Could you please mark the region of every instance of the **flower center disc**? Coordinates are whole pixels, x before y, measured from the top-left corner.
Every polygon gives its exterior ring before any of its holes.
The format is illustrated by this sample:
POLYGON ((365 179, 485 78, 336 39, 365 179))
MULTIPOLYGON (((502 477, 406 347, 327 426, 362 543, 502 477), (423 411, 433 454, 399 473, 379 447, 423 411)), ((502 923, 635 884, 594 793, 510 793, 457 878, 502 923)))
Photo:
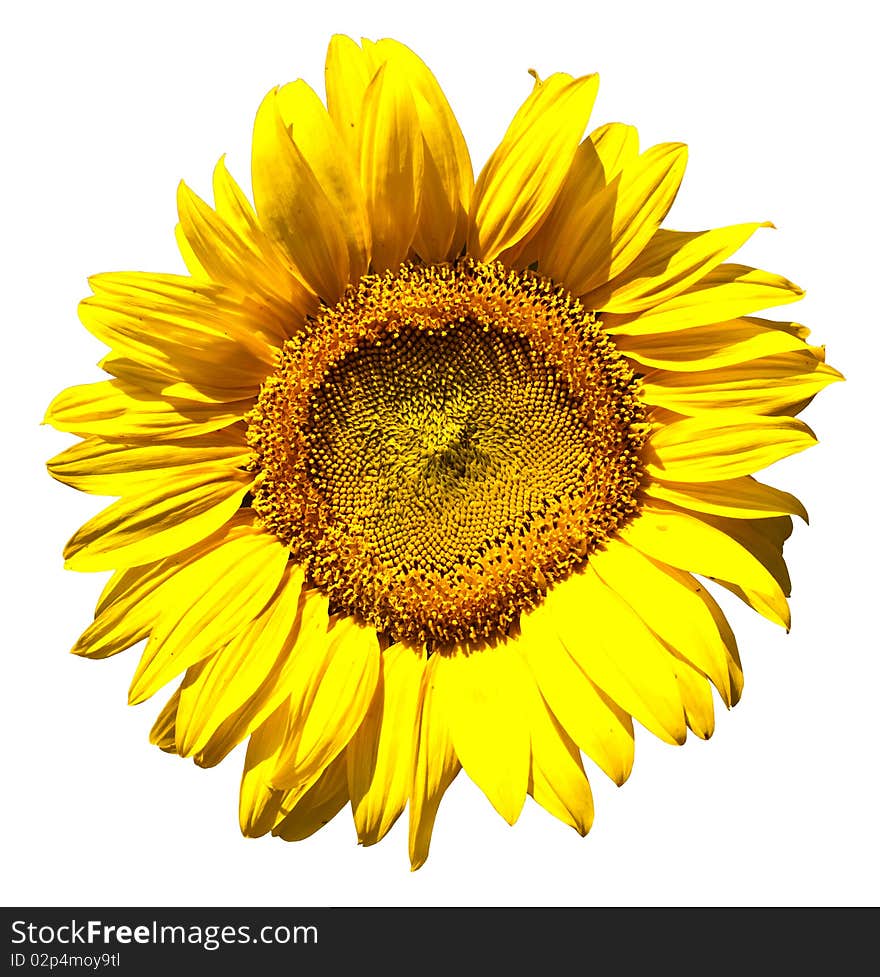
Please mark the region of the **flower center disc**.
POLYGON ((405 266, 396 273, 366 277, 283 349, 279 369, 266 382, 248 424, 261 473, 253 504, 266 526, 286 543, 336 609, 356 614, 393 639, 427 640, 436 647, 490 636, 506 629, 522 610, 539 602, 549 583, 566 575, 636 512, 644 424, 631 371, 592 319, 570 295, 535 275, 465 260, 453 265, 405 266))

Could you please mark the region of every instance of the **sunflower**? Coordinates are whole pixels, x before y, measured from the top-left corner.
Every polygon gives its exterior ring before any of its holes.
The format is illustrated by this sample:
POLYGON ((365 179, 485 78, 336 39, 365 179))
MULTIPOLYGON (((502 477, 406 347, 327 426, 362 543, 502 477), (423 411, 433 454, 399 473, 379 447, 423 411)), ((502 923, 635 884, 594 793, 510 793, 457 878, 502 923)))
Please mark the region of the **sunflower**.
POLYGON ((672 745, 713 734, 713 689, 728 708, 741 696, 742 672, 734 636, 705 581, 710 580, 777 624, 789 628, 789 580, 781 549, 803 507, 794 496, 757 480, 754 473, 816 442, 797 415, 819 390, 839 378, 800 324, 755 317, 754 312, 799 300, 803 290, 781 276, 727 261, 765 222, 686 232, 661 228, 686 170, 686 146, 668 142, 640 151, 635 128, 612 122, 586 133, 599 79, 558 73, 539 78, 475 181, 465 140, 435 77, 414 53, 395 40, 361 41, 335 36, 326 61, 326 105, 302 79, 270 91, 257 110, 253 135, 251 203, 220 160, 214 172, 212 207, 181 183, 177 237, 189 274, 97 274, 79 310, 83 325, 110 349, 99 365, 110 379, 68 388, 51 403, 46 422, 81 439, 48 462, 53 477, 84 492, 118 498, 76 532, 63 551, 69 569, 112 572, 74 653, 99 660, 144 642, 129 699, 137 704, 177 682, 150 735, 161 749, 212 767, 247 740, 240 799, 242 833, 304 840, 349 804, 360 844, 378 843, 408 805, 410 864, 423 865, 441 798, 462 767, 507 822, 516 822, 527 796, 584 835, 592 825, 593 807, 584 758, 620 785, 631 773, 635 723, 672 745))

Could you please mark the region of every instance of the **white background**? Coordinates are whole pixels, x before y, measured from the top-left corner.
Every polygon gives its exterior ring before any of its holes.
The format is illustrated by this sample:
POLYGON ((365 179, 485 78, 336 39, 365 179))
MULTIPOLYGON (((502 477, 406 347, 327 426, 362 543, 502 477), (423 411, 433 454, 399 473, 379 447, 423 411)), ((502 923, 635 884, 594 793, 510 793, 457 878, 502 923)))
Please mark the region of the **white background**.
POLYGON ((526 4, 339 2, 252 3, 36 3, 16 5, 5 14, 2 69, 3 483, 2 879, 0 897, 6 906, 542 906, 775 906, 878 905, 877 878, 877 441, 877 77, 866 3, 624 3, 548 0, 526 4), (236 815, 240 752, 210 772, 151 748, 146 736, 161 702, 129 708, 125 698, 137 651, 101 663, 77 659, 66 651, 89 620, 104 577, 63 571, 61 545, 100 503, 50 480, 43 462, 73 440, 39 424, 47 403, 64 386, 96 379, 101 348, 77 323, 76 306, 90 273, 107 270, 181 271, 172 236, 177 180, 208 194, 213 163, 225 151, 232 171, 247 185, 250 127, 258 102, 269 87, 302 76, 323 92, 323 57, 332 32, 402 39, 428 61, 450 97, 479 169, 532 83, 525 70, 601 73, 594 123, 621 120, 638 125, 644 144, 677 139, 690 144, 689 170, 668 224, 686 230, 756 219, 775 221, 740 257, 788 276, 809 290, 795 312, 849 380, 826 391, 805 413, 822 443, 767 475, 768 480, 802 496, 812 525, 797 525, 786 551, 794 577, 792 634, 787 635, 731 599, 724 601, 739 638, 746 672, 745 698, 734 711, 720 710, 714 739, 669 748, 639 729, 634 774, 622 789, 595 773, 596 822, 585 840, 529 802, 517 826, 509 828, 462 775, 441 806, 429 862, 417 873, 408 872, 405 817, 376 848, 359 849, 347 811, 306 843, 241 839, 236 815))

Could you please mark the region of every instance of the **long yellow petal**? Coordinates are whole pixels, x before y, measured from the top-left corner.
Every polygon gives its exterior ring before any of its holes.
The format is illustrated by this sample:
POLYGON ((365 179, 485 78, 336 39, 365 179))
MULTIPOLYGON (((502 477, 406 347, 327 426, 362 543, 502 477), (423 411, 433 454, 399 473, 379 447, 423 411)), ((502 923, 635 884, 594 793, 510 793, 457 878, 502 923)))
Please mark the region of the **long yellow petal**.
POLYGON ((291 263, 288 255, 262 228, 250 202, 226 168, 225 160, 221 157, 214 170, 213 179, 214 200, 216 212, 229 226, 265 272, 262 278, 264 287, 279 296, 276 305, 284 317, 290 331, 294 331, 306 316, 315 312, 319 304, 317 296, 304 282, 291 263))
POLYGON ((747 317, 667 333, 615 336, 615 344, 619 350, 643 366, 685 372, 717 369, 763 357, 800 350, 805 352, 810 347, 793 331, 789 331, 794 324, 747 317))
POLYGON ((532 92, 515 115, 502 140, 479 174, 471 204, 468 252, 483 261, 490 261, 525 237, 544 215, 564 181, 587 123, 598 89, 598 75, 592 75, 576 79, 559 72, 536 84, 532 92))
POLYGON ((648 372, 642 384, 643 401, 689 416, 699 415, 703 412, 730 409, 749 411, 759 414, 781 414, 796 413, 800 405, 830 384, 844 379, 838 371, 817 359, 810 350, 783 353, 726 367, 721 370, 681 373, 657 370, 648 372))
POLYGON ((286 795, 280 801, 272 834, 288 841, 298 841, 309 837, 335 817, 349 800, 348 786, 346 774, 346 750, 326 767, 324 771, 310 789, 294 797, 288 806, 286 795))
POLYGON ((540 268, 543 255, 553 247, 563 228, 580 224, 589 210, 592 199, 638 156, 638 134, 635 127, 618 123, 611 123, 599 127, 580 143, 560 188, 551 206, 532 231, 500 256, 506 265, 520 269, 535 265, 540 268))
POLYGON ((537 611, 550 616, 567 651, 591 680, 622 708, 658 737, 671 744, 682 744, 686 738, 686 725, 671 658, 663 644, 620 597, 606 585, 588 564, 583 572, 575 573, 549 592, 544 603, 537 611))
POLYGON ((370 846, 381 840, 402 812, 410 794, 413 762, 416 747, 415 736, 418 700, 426 661, 425 652, 397 642, 382 653, 381 681, 369 710, 346 750, 348 787, 359 843, 370 846))
POLYGON ((242 534, 190 564, 173 578, 169 600, 152 632, 132 681, 129 694, 130 703, 142 702, 182 671, 221 649, 266 606, 276 589, 287 562, 287 550, 277 539, 256 527, 252 532, 242 534))
POLYGON ((181 687, 176 728, 177 752, 183 756, 200 753, 222 724, 227 724, 251 700, 259 694, 285 648, 285 643, 297 614, 299 598, 304 576, 302 568, 288 562, 283 570, 277 589, 263 609, 241 628, 228 644, 209 658, 195 678, 188 677, 181 687))
POLYGON ((521 616, 521 633, 516 646, 529 665, 541 694, 561 725, 578 746, 618 785, 623 784, 631 772, 634 752, 632 718, 598 688, 576 663, 561 643, 549 615, 532 613, 521 616))
MULTIPOLYGON (((316 634, 323 635, 326 631, 328 615, 328 600, 316 591, 302 587, 299 569, 288 567, 282 579, 285 593, 276 595, 271 620, 264 621, 266 640, 271 645, 277 637, 279 643, 272 662, 263 680, 248 698, 219 725, 207 724, 200 738, 200 746, 194 754, 194 761, 204 767, 214 766, 226 757, 230 751, 262 725, 282 704, 301 691, 301 679, 296 678, 316 634)), ((262 674, 266 663, 261 661, 258 670, 262 674)), ((248 669, 251 681, 257 676, 248 669)), ((317 644, 318 651, 324 646, 317 644)))
POLYGON ((172 380, 178 380, 196 387, 206 386, 216 398, 225 401, 237 401, 257 395, 262 382, 273 369, 275 360, 272 350, 267 346, 265 358, 256 358, 235 340, 232 319, 230 323, 230 336, 224 337, 199 335, 190 325, 155 319, 151 321, 138 313, 136 309, 124 310, 109 306, 99 298, 82 300, 79 306, 79 318, 89 331, 107 345, 117 357, 132 359, 172 380))
POLYGON ((256 210, 262 224, 286 253, 294 267, 313 291, 331 305, 336 302, 349 282, 349 251, 342 225, 344 217, 325 193, 303 154, 292 139, 279 110, 277 89, 268 93, 258 110, 254 126, 252 157, 252 181, 256 210))
POLYGON ((175 725, 177 704, 179 700, 179 689, 169 699, 157 717, 151 729, 149 736, 150 743, 156 746, 164 752, 176 753, 174 729, 175 725))
MULTIPOLYGON (((179 235, 207 278, 237 290, 240 294, 243 305, 253 310, 253 326, 264 334, 269 341, 279 344, 302 327, 306 315, 315 309, 315 297, 297 277, 287 263, 279 259, 276 252, 267 248, 263 235, 259 235, 262 246, 254 241, 255 235, 248 226, 243 232, 231 225, 182 182, 178 189, 179 235)), ((235 184, 227 173, 225 179, 235 184)), ((225 173, 222 162, 217 166, 225 173)))
POLYGON ((379 646, 375 631, 350 617, 331 619, 325 634, 310 637, 315 647, 300 649, 299 654, 303 661, 298 674, 290 677, 292 707, 291 736, 277 760, 271 779, 272 785, 288 790, 305 791, 349 742, 366 715, 376 689, 379 675, 379 646))
POLYGON ((423 865, 428 855, 436 815, 443 795, 461 769, 453 747, 447 717, 437 699, 435 679, 440 656, 436 654, 428 659, 423 675, 417 710, 416 749, 413 766, 412 787, 409 809, 409 852, 412 870, 416 870, 423 865))
POLYGON ((590 555, 590 563, 602 580, 617 593, 657 636, 711 680, 727 704, 731 703, 731 690, 728 673, 730 652, 712 614, 699 595, 702 585, 689 575, 678 573, 662 566, 629 545, 619 541, 615 544, 590 555))
POLYGON ((675 675, 684 709, 685 717, 689 729, 703 739, 710 739, 715 728, 714 706, 711 688, 702 673, 690 665, 688 661, 676 656, 675 675))
POLYGON ((655 479, 682 482, 708 482, 749 475, 816 443, 815 436, 808 426, 796 419, 787 417, 767 417, 729 411, 724 413, 709 413, 668 424, 651 433, 646 471, 655 479))
POLYGON ((529 732, 526 719, 529 709, 529 697, 538 694, 533 680, 521 658, 506 648, 503 642, 495 646, 481 645, 465 653, 461 649, 441 659, 434 673, 434 694, 446 718, 454 749, 466 773, 486 795, 499 814, 512 824, 517 820, 526 797, 529 771, 529 732))
POLYGON ((606 312, 627 313, 640 312, 676 295, 703 277, 742 246, 757 229, 774 226, 768 222, 742 224, 699 232, 682 232, 659 228, 633 262, 618 276, 586 293, 581 299, 586 307, 606 312))
POLYGON ((336 213, 345 216, 340 226, 346 241, 349 261, 349 280, 354 282, 366 272, 370 261, 370 226, 363 192, 359 180, 357 165, 358 158, 351 154, 318 96, 304 81, 300 80, 281 87, 277 94, 277 106, 283 121, 290 133, 291 139, 314 174, 336 213))
POLYGON ((412 247, 424 262, 438 262, 452 259, 462 252, 467 234, 467 218, 474 182, 470 156, 458 123, 440 86, 424 62, 403 44, 391 39, 381 39, 371 49, 372 57, 399 63, 411 89, 424 142, 424 168, 420 209, 412 247))
POLYGON ((535 801, 560 820, 574 828, 581 836, 586 835, 592 825, 594 812, 592 794, 577 747, 565 730, 548 710, 543 700, 534 695, 528 719, 531 739, 531 760, 528 792, 535 801))
MULTIPOLYGON (((258 328, 259 307, 244 301, 238 292, 213 282, 199 282, 185 276, 139 272, 95 274, 88 279, 95 296, 84 300, 82 307, 93 305, 123 315, 134 315, 141 321, 140 332, 144 343, 168 341, 176 352, 188 344, 204 352, 204 356, 233 370, 234 365, 228 362, 229 345, 237 348, 240 355, 272 367, 275 360, 275 349, 258 328)), ((121 322, 118 331, 132 342, 138 339, 137 327, 127 327, 121 322)), ((112 324, 105 321, 104 328, 112 330, 112 324)), ((84 319, 87 329, 92 324, 84 319)))
POLYGON ((105 570, 148 563, 182 550, 209 535, 229 520, 239 507, 241 499, 254 481, 254 474, 219 466, 203 465, 181 472, 172 483, 159 482, 113 503, 82 526, 67 543, 64 550, 65 567, 81 571, 105 570))
POLYGON ((371 79, 378 68, 357 43, 347 36, 336 34, 329 42, 325 68, 325 77, 328 112, 342 138, 345 142, 352 159, 360 159, 361 126, 363 98, 371 79))
POLYGON ((232 438, 223 431, 181 442, 161 442, 154 444, 132 445, 116 442, 106 442, 99 438, 88 438, 73 445, 52 458, 47 464, 48 472, 57 480, 80 490, 99 495, 118 496, 140 490, 154 481, 174 480, 181 470, 198 466, 227 467, 231 470, 245 468, 252 454, 241 438, 232 438))
POLYGON ((149 363, 121 355, 110 353, 99 361, 98 368, 124 384, 141 398, 147 399, 151 397, 156 401, 170 401, 180 405, 180 410, 184 412, 191 409, 199 413, 211 409, 219 415, 230 410, 241 411, 241 417, 253 404, 259 389, 259 383, 249 381, 240 389, 231 389, 227 377, 225 384, 223 376, 211 375, 200 366, 200 375, 194 379, 198 386, 181 378, 180 364, 173 364, 167 360, 151 357, 149 363))
POLYGON ((567 221, 558 228, 558 235, 538 262, 541 273, 561 283, 575 295, 583 295, 599 287, 628 267, 648 244, 675 198, 685 170, 687 151, 683 144, 669 143, 652 147, 622 171, 614 181, 591 198, 588 205, 576 220, 567 221))
POLYGON ((643 489, 647 497, 669 502, 683 508, 711 514, 743 519, 754 518, 764 518, 781 515, 797 515, 808 522, 808 515, 802 503, 793 495, 765 484, 748 475, 735 478, 712 482, 695 483, 663 481, 649 482, 643 489))
POLYGON ((805 294, 801 288, 781 276, 739 264, 724 263, 680 293, 641 312, 626 314, 605 313, 601 318, 606 329, 614 335, 638 335, 644 333, 670 332, 717 323, 743 316, 765 309, 799 300, 805 294))
POLYGON ((289 703, 283 703, 254 731, 250 738, 246 752, 239 799, 239 817, 241 832, 246 837, 259 837, 270 831, 275 824, 284 792, 274 787, 269 778, 289 733, 289 703))
POLYGON ((373 78, 364 93, 360 147, 360 170, 372 232, 372 266, 378 272, 396 268, 406 258, 418 225, 424 169, 424 149, 418 114, 406 73, 397 62, 385 62, 373 78))
POLYGON ((175 567, 161 564, 115 572, 109 583, 118 585, 125 577, 124 592, 111 606, 97 610, 93 621, 80 636, 72 649, 72 653, 88 658, 99 659, 109 657, 127 649, 147 636, 159 613, 160 607, 155 598, 155 592, 165 580, 175 572, 175 567))
POLYGON ((253 403, 253 399, 221 404, 201 403, 179 399, 158 399, 122 378, 69 387, 56 396, 47 410, 44 422, 59 430, 85 437, 92 436, 128 442, 167 440, 192 437, 228 426, 242 419, 253 403))
POLYGON ((770 620, 787 628, 790 624, 790 614, 785 594, 771 572, 742 545, 726 533, 695 516, 675 509, 643 506, 638 517, 622 531, 621 536, 643 553, 662 563, 741 588, 744 593, 757 595, 760 605, 756 609, 770 620))

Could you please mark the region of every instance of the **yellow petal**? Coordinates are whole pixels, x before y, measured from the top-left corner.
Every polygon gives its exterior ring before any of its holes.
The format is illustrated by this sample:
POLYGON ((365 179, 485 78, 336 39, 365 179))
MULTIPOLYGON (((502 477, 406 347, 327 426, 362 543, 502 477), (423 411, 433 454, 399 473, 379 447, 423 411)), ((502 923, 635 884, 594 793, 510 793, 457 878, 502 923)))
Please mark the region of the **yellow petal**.
MULTIPOLYGON (((209 279, 241 292, 243 304, 254 310, 253 323, 271 342, 279 344, 300 328, 307 313, 314 310, 314 296, 295 275, 290 267, 266 247, 255 243, 253 231, 247 225, 243 233, 228 223, 182 182, 178 189, 179 234, 185 244, 181 249, 192 256, 209 279)), ((217 166, 225 173, 222 162, 217 166)), ((225 179, 233 182, 227 173, 225 179)))
POLYGON ((682 706, 669 653, 653 633, 617 594, 610 589, 588 565, 583 572, 575 573, 550 591, 545 600, 543 613, 551 617, 565 648, 587 676, 613 700, 658 737, 671 744, 683 743, 687 736, 682 706))
POLYGON ((529 792, 535 801, 556 817, 571 826, 582 836, 588 832, 592 824, 594 811, 591 789, 583 768, 577 747, 547 708, 539 695, 531 698, 532 708, 528 718, 531 741, 531 758, 529 792))
POLYGON ((392 39, 382 39, 375 44, 371 53, 373 57, 399 63, 412 93, 424 144, 424 168, 420 210, 412 247, 424 262, 441 262, 456 257, 463 249, 467 232, 467 218, 474 181, 469 153, 458 123, 440 86, 426 65, 409 48, 392 39))
POLYGON ((646 470, 654 479, 684 482, 708 482, 733 478, 751 474, 816 443, 815 435, 803 422, 787 417, 767 417, 729 411, 724 413, 709 413, 668 424, 650 434, 646 470))
POLYGON ((107 440, 119 440, 128 442, 166 440, 191 437, 229 426, 242 418, 252 405, 253 399, 221 404, 201 403, 179 399, 158 399, 125 380, 115 379, 67 388, 54 398, 47 411, 44 422, 59 430, 85 437, 97 436, 107 440))
MULTIPOLYGON (((90 658, 105 658, 128 648, 148 635, 161 610, 164 586, 193 556, 193 549, 165 560, 114 572, 106 586, 96 608, 94 621, 82 634, 72 649, 72 653, 90 658)), ((208 541, 201 544, 209 548, 212 544, 208 541)))
POLYGON ((213 183, 215 206, 218 216, 226 222, 265 271, 262 277, 265 287, 275 292, 279 298, 276 303, 291 332, 296 331, 298 324, 318 309, 318 298, 297 273, 286 253, 262 228, 250 203, 225 166, 222 156, 214 170, 213 183))
POLYGON ((642 396, 645 401, 685 415, 698 415, 703 412, 730 409, 749 411, 759 414, 778 414, 795 413, 801 403, 809 399, 830 384, 844 379, 838 371, 817 359, 810 350, 783 353, 715 370, 683 373, 658 370, 647 372, 642 387, 642 396))
POLYGON ((598 88, 598 75, 592 75, 576 79, 559 72, 538 83, 514 117, 501 142, 483 168, 477 180, 471 206, 467 252, 484 261, 490 261, 525 237, 538 223, 549 207, 564 181, 587 123, 598 88))
POLYGON ((126 310, 115 308, 97 298, 82 300, 79 306, 79 318, 88 330, 108 346, 117 357, 132 359, 175 381, 181 381, 198 388, 204 385, 220 400, 236 401, 255 396, 267 374, 272 371, 275 360, 272 352, 267 346, 265 358, 250 356, 245 345, 240 346, 234 337, 233 323, 230 319, 230 336, 201 335, 187 323, 145 318, 134 309, 126 310))
POLYGON ((229 389, 228 380, 224 386, 222 376, 210 378, 220 380, 221 385, 213 384, 208 378, 209 374, 200 366, 201 374, 196 380, 198 386, 180 378, 180 368, 169 361, 152 358, 150 363, 111 353, 99 360, 98 366, 102 371, 119 380, 140 397, 146 399, 150 397, 157 401, 172 401, 179 404, 181 412, 190 409, 187 405, 199 405, 198 411, 214 410, 218 415, 232 408, 244 414, 253 405, 260 384, 249 382, 240 389, 229 389))
POLYGON ((266 96, 258 110, 254 126, 252 158, 252 181, 256 210, 262 224, 286 253, 294 267, 311 289, 329 304, 336 303, 349 281, 349 262, 347 240, 342 226, 345 218, 326 195, 304 156, 292 139, 280 113, 277 88, 266 96))
POLYGON ((77 443, 52 458, 47 464, 48 472, 57 480, 80 490, 98 495, 117 496, 140 490, 152 483, 176 479, 182 469, 208 465, 217 469, 225 467, 232 471, 246 466, 252 454, 241 438, 230 438, 224 431, 180 442, 160 442, 155 444, 133 445, 90 438, 77 443))
POLYGON ((179 700, 179 689, 170 698, 159 714, 151 729, 149 736, 149 742, 165 752, 176 753, 175 740, 175 725, 177 704, 179 700))
POLYGON ((638 134, 634 127, 618 123, 610 123, 596 129, 578 146, 568 171, 552 204, 531 233, 501 256, 506 265, 520 269, 536 264, 540 267, 542 258, 554 244, 564 227, 575 226, 582 222, 593 198, 638 156, 638 134))
POLYGON ((800 501, 793 495, 760 482, 749 476, 713 482, 696 483, 652 482, 644 487, 645 494, 649 497, 672 503, 680 507, 706 513, 737 518, 763 518, 780 515, 799 515, 804 521, 808 521, 807 513, 800 501))
POLYGON ((381 840, 402 812, 410 793, 415 741, 418 699, 426 661, 425 652, 397 642, 383 652, 381 676, 376 695, 364 720, 346 749, 348 787, 359 843, 370 846, 381 840))
POLYGON ((252 473, 204 464, 182 472, 171 483, 160 482, 113 503, 81 527, 64 548, 65 567, 81 571, 107 570, 126 565, 133 566, 151 562, 179 551, 208 536, 229 520, 239 507, 241 499, 255 479, 252 473))
POLYGON ((604 582, 619 595, 652 631, 683 658, 709 677, 727 703, 732 700, 728 673, 730 652, 712 614, 699 595, 703 587, 691 576, 664 567, 625 543, 618 540, 617 544, 591 554, 590 563, 604 582))
POLYGON ((775 354, 809 349, 801 337, 789 330, 794 324, 747 317, 673 332, 615 337, 615 344, 619 350, 640 364, 661 369, 687 372, 721 368, 775 354))
POLYGON ((770 222, 740 224, 699 232, 682 232, 659 228, 638 256, 621 274, 583 296, 582 301, 589 308, 618 313, 630 313, 642 311, 678 294, 707 274, 746 243, 758 228, 774 227, 770 222))
POLYGON ((423 675, 417 709, 416 742, 409 813, 409 851, 412 870, 416 870, 423 865, 428 856, 433 827, 441 799, 461 768, 453 748, 447 717, 437 700, 435 679, 440 656, 435 654, 427 662, 423 675))
POLYGON ((643 506, 637 519, 622 531, 621 536, 639 550, 657 561, 728 584, 733 584, 749 594, 754 594, 760 603, 755 609, 771 620, 788 628, 791 622, 785 594, 769 570, 735 539, 699 518, 675 509, 643 506))
MULTIPOLYGON (((187 677, 180 690, 176 735, 178 753, 183 756, 200 753, 223 724, 229 726, 242 708, 259 696, 285 648, 285 643, 291 631, 291 623, 296 617, 304 576, 303 569, 289 562, 284 568, 276 591, 262 610, 236 634, 228 644, 209 658, 195 678, 187 677)), ((243 729, 238 740, 244 739, 248 731, 243 729)))
MULTIPOLYGON (((199 737, 200 745, 193 758, 199 765, 208 767, 216 765, 233 749, 251 734, 300 688, 295 681, 291 685, 290 676, 297 674, 310 646, 310 639, 316 632, 325 633, 327 624, 327 600, 316 591, 302 587, 299 569, 288 566, 282 578, 283 594, 279 593, 273 603, 272 619, 261 622, 268 648, 278 641, 272 660, 263 680, 250 696, 220 724, 206 723, 203 735, 199 737)), ((266 663, 262 661, 253 671, 248 667, 247 683, 257 677, 256 673, 263 673, 266 663)))
POLYGON ((330 39, 326 60, 325 75, 328 111, 353 160, 360 158, 362 107, 364 94, 378 66, 374 67, 371 60, 357 43, 347 36, 337 34, 330 39))
POLYGON ((349 281, 356 282, 367 270, 370 258, 370 229, 364 196, 359 181, 357 167, 358 157, 351 154, 318 96, 304 81, 298 80, 279 89, 277 96, 277 106, 293 142, 314 174, 336 213, 345 216, 340 226, 346 241, 349 263, 349 281))
POLYGON ((286 742, 286 737, 289 731, 289 706, 285 702, 275 710, 252 734, 247 746, 239 800, 239 817, 241 832, 246 837, 258 837, 267 833, 275 824, 284 792, 273 787, 269 777, 286 742))
POLYGON ((151 333, 143 342, 166 340, 177 346, 193 345, 223 363, 228 344, 232 343, 239 351, 269 366, 274 365, 275 349, 255 327, 255 317, 259 315, 259 307, 249 304, 235 291, 213 282, 199 282, 185 276, 139 272, 95 274, 88 279, 95 297, 84 300, 83 305, 101 306, 122 314, 133 314, 141 320, 141 333, 151 333))
POLYGON ((365 90, 360 131, 360 170, 372 232, 372 266, 378 272, 396 268, 406 258, 418 224, 424 169, 423 141, 414 99, 404 70, 395 62, 385 62, 365 90))
POLYGON ((278 759, 271 777, 272 784, 285 790, 306 790, 349 742, 366 715, 376 688, 379 672, 379 647, 375 631, 350 617, 331 619, 324 634, 314 633, 308 637, 310 646, 299 649, 300 667, 289 679, 292 707, 290 737, 278 759))
POLYGON ((687 151, 683 144, 667 143, 652 147, 622 171, 611 184, 599 191, 576 218, 560 223, 555 240, 551 242, 538 263, 541 273, 561 283, 575 295, 582 295, 602 285, 628 267, 650 241, 675 198, 685 170, 687 151))
POLYGON ((626 781, 632 769, 634 746, 631 717, 599 690, 564 648, 548 614, 522 614, 520 637, 516 645, 529 665, 542 696, 561 725, 578 746, 618 785, 626 781))
POLYGON ((797 301, 805 294, 802 289, 783 277, 742 265, 724 263, 677 295, 639 313, 621 314, 607 313, 602 316, 603 323, 608 331, 615 335, 638 335, 644 333, 670 332, 722 322, 775 306, 797 301))
POLYGON ((486 795, 499 814, 512 824, 517 820, 526 797, 529 772, 529 732, 526 718, 530 710, 529 699, 537 693, 533 680, 521 658, 502 642, 496 646, 482 645, 466 652, 459 650, 441 659, 434 673, 434 694, 447 722, 454 749, 466 773, 486 795))
POLYGON ((238 534, 180 571, 171 581, 168 602, 154 627, 131 684, 129 698, 131 703, 143 701, 185 669, 221 649, 261 612, 275 591, 287 562, 288 552, 275 537, 255 527, 251 532, 238 534))
POLYGON ((289 803, 285 796, 280 801, 272 834, 288 841, 298 841, 309 837, 335 817, 349 800, 348 786, 346 774, 346 751, 327 766, 322 774, 308 790, 295 796, 289 803))
POLYGON ((711 689, 703 675, 686 661, 677 657, 675 668, 676 681, 684 708, 687 725, 694 733, 704 739, 708 739, 712 736, 715 726, 714 707, 711 689))

